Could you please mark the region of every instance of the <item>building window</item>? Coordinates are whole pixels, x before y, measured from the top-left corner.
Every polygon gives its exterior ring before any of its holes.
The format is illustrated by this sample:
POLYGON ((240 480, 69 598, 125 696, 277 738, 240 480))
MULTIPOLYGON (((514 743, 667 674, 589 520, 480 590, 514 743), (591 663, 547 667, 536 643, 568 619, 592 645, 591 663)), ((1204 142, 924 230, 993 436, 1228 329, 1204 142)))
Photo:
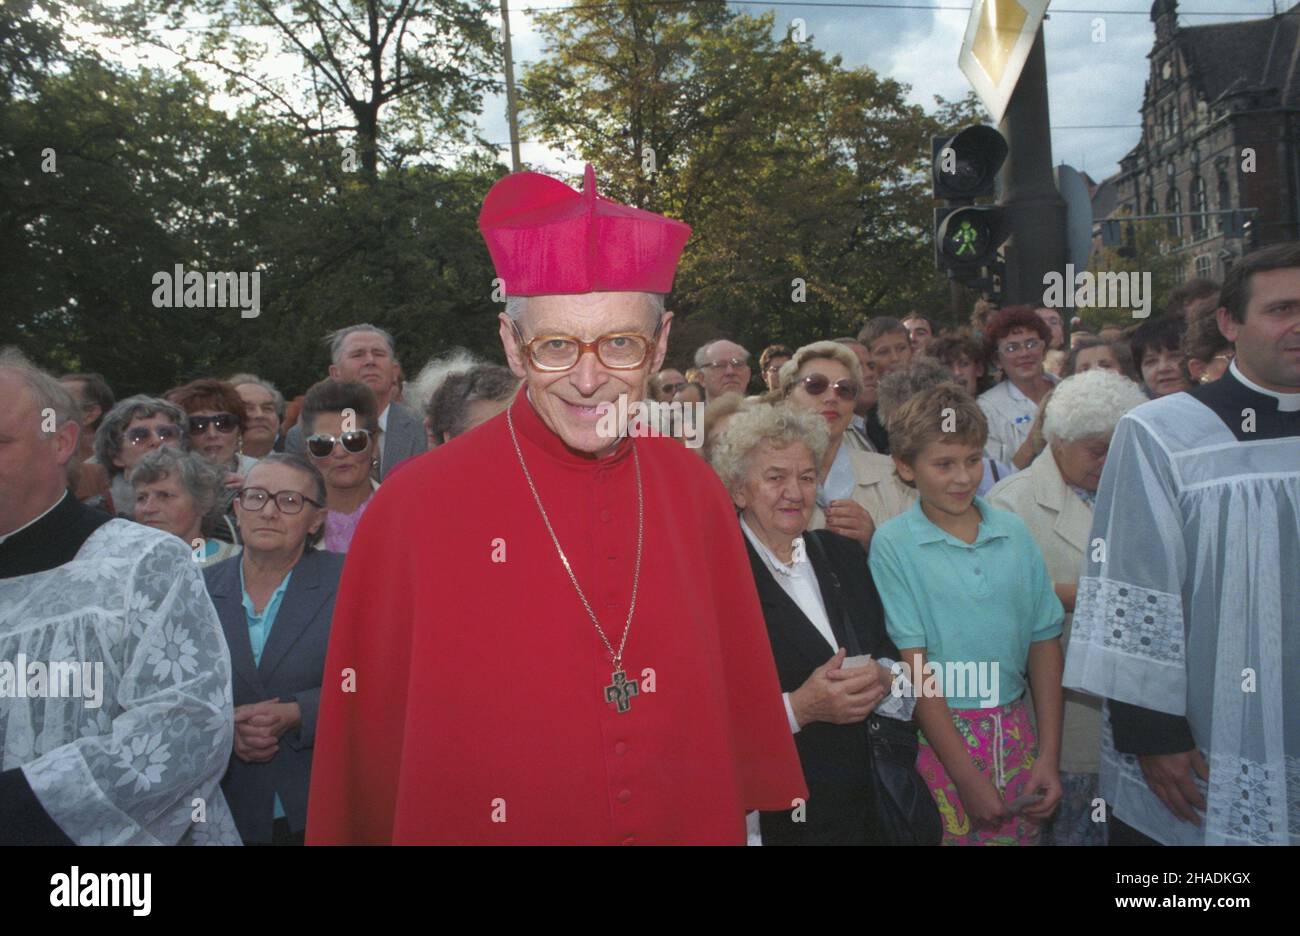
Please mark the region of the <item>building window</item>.
POLYGON ((1224 231, 1227 221, 1227 216, 1222 213, 1230 209, 1231 203, 1230 187, 1226 168, 1219 166, 1218 171, 1218 208, 1220 212, 1217 219, 1219 232, 1224 231))
POLYGON ((1183 235, 1183 227, 1181 213, 1182 208, 1180 193, 1176 186, 1171 186, 1166 201, 1166 212, 1174 215, 1167 221, 1167 230, 1170 237, 1176 240, 1181 240, 1183 235))
POLYGON ((1200 239, 1206 236, 1208 229, 1206 215, 1209 209, 1206 186, 1203 178, 1198 175, 1193 180, 1191 186, 1191 209, 1193 213, 1191 218, 1192 234, 1195 239, 1200 239))
POLYGON ((1208 254, 1199 255, 1195 260, 1195 274, 1197 278, 1206 279, 1213 279, 1213 258, 1208 254))

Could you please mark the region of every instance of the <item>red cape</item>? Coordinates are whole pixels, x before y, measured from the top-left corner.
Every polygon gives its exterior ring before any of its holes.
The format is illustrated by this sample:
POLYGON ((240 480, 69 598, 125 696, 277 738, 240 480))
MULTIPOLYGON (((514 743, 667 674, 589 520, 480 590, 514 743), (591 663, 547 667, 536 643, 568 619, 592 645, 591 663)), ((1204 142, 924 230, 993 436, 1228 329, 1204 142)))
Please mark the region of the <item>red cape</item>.
POLYGON ((316 735, 307 843, 743 843, 746 811, 788 809, 807 793, 787 719, 746 552, 730 500, 706 461, 674 439, 626 440, 613 457, 597 460, 575 454, 544 426, 521 390, 512 405, 522 450, 562 547, 611 642, 618 647, 630 599, 638 527, 631 445, 639 452, 645 495, 644 552, 638 599, 623 666, 643 687, 625 714, 603 700, 612 675, 609 658, 551 543, 514 453, 504 415, 406 465, 378 490, 352 541, 337 600, 316 735))

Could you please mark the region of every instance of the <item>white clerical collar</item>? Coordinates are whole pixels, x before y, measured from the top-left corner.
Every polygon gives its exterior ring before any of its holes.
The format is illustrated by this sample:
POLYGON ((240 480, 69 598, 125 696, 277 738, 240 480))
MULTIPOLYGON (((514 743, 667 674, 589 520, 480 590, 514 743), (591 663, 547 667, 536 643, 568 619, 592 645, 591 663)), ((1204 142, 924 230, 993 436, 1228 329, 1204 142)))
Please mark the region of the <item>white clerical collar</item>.
POLYGON ((22 526, 14 530, 7 534, 0 535, 0 544, 37 523, 58 507, 66 497, 70 496, 69 490, 65 489, 52 505, 40 514, 22 526))
POLYGON ((1256 393, 1274 398, 1278 401, 1278 409, 1282 412, 1293 412, 1300 411, 1300 392, 1292 393, 1282 393, 1264 388, 1245 377, 1234 359, 1228 366, 1235 378, 1245 386, 1256 393))
POLYGON ((809 561, 807 557, 802 537, 796 537, 792 544, 792 561, 787 563, 782 560, 765 544, 761 540, 748 524, 742 514, 740 521, 743 530, 749 540, 772 571, 787 576, 793 576, 798 565, 809 561))

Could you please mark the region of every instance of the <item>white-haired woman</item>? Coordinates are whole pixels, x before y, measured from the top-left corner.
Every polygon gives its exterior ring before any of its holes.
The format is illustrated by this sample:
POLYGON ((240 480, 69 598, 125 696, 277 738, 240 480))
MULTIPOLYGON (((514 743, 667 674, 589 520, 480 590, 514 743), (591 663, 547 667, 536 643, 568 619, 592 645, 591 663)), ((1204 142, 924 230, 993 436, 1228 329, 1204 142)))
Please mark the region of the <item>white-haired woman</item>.
POLYGON ((819 465, 816 506, 809 529, 824 529, 857 540, 868 548, 875 528, 910 507, 905 486, 896 479, 892 459, 887 456, 853 450, 843 443, 844 435, 852 422, 856 400, 862 384, 861 366, 856 355, 847 346, 831 341, 820 341, 802 347, 780 368, 779 381, 784 400, 792 407, 822 416, 829 435, 826 451, 819 465))
POLYGON ((885 629, 883 607, 869 571, 866 552, 859 543, 807 529, 815 504, 818 470, 829 442, 824 419, 784 405, 755 404, 735 414, 714 448, 712 461, 737 507, 795 742, 811 796, 799 817, 788 811, 762 813, 756 825, 751 815, 750 837, 766 844, 869 844, 880 841, 881 831, 872 794, 870 751, 865 721, 875 713, 909 720, 912 700, 890 695, 891 663, 899 655, 885 629))
MULTIPOLYGON (((1024 521, 1042 552, 1066 613, 1062 645, 1068 644, 1079 573, 1089 541, 1095 496, 1116 424, 1127 411, 1147 401, 1139 386, 1113 370, 1095 369, 1067 378, 1057 385, 1044 407, 1042 433, 1047 446, 1024 471, 1000 481, 987 496, 993 506, 1014 512, 1024 521)), ((1066 690, 1060 765, 1061 779, 1065 792, 1055 816, 1044 828, 1042 844, 1104 844, 1104 825, 1091 821, 1092 804, 1097 794, 1101 714, 1100 699, 1066 690)))
POLYGON ((198 454, 166 446, 150 451, 135 464, 129 479, 135 493, 134 520, 177 536, 193 548, 195 560, 204 566, 229 558, 241 551, 239 546, 212 535, 228 524, 224 511, 225 472, 198 454))

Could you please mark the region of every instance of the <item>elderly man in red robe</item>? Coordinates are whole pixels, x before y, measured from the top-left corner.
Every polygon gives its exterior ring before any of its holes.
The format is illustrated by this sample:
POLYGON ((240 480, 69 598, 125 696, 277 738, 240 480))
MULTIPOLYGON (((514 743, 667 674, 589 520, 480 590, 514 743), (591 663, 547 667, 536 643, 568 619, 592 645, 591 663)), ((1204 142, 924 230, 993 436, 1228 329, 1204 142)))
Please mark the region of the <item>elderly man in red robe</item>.
POLYGON ((604 413, 624 395, 630 410, 665 357, 672 314, 663 310, 689 226, 597 196, 590 165, 581 194, 543 174, 517 173, 498 181, 484 201, 479 225, 509 298, 499 329, 509 366, 525 383, 505 413, 409 464, 379 489, 352 543, 337 602, 317 730, 307 843, 404 843, 743 844, 746 811, 797 809, 806 793, 734 509, 705 461, 675 440, 609 432, 604 413))

